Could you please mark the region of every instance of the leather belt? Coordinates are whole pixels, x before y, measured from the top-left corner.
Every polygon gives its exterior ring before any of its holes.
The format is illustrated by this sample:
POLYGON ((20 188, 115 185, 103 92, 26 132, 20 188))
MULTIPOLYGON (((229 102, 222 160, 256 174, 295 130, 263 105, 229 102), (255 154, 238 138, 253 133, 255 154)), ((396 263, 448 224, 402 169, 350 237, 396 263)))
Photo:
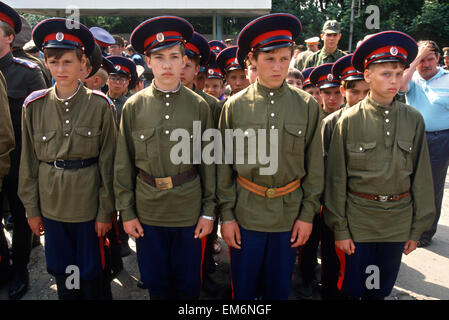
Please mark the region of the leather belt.
POLYGON ((258 185, 246 179, 239 175, 237 177, 237 182, 243 187, 249 191, 254 193, 260 196, 270 198, 274 198, 282 196, 292 192, 300 187, 301 183, 299 179, 295 180, 292 182, 282 187, 278 188, 269 188, 258 185))
POLYGON ((98 162, 98 158, 96 157, 97 158, 92 158, 81 160, 55 160, 51 162, 45 162, 48 164, 53 166, 58 169, 78 169, 88 167, 98 162))
POLYGON ((192 168, 178 175, 160 178, 156 178, 150 175, 143 170, 139 170, 139 177, 146 183, 160 190, 166 190, 174 188, 176 186, 186 183, 195 179, 198 174, 196 167, 192 167, 192 168))
POLYGON ((373 195, 365 194, 353 191, 354 190, 349 189, 349 192, 354 195, 360 197, 371 200, 375 201, 384 202, 397 201, 406 197, 411 193, 408 191, 404 193, 396 195, 373 195))

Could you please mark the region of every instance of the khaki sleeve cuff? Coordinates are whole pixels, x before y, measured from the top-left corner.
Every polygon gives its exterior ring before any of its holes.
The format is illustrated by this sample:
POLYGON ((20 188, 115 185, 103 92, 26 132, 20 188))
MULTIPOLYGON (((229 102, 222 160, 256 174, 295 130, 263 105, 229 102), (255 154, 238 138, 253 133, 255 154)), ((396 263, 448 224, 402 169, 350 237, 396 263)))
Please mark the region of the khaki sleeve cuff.
POLYGON ((220 218, 221 216, 221 221, 223 222, 235 220, 234 214, 233 213, 231 209, 227 209, 229 210, 225 210, 221 211, 220 218))
POLYGON ((41 213, 39 208, 35 207, 36 208, 27 208, 26 211, 26 217, 28 218, 32 218, 36 217, 41 216, 41 213))
POLYGON ((138 217, 136 215, 134 209, 135 208, 126 208, 128 209, 119 210, 122 218, 124 222, 132 220, 138 217))
POLYGON ((352 238, 348 230, 344 230, 340 231, 334 231, 335 240, 338 241, 350 239, 352 239, 352 238))
POLYGON ((299 220, 303 222, 309 223, 313 223, 313 222, 315 215, 314 213, 310 213, 300 212, 302 213, 298 216, 297 220, 299 220))
POLYGON ((420 233, 419 233, 415 231, 413 233, 412 231, 409 238, 411 238, 408 240, 418 241, 420 238, 422 232, 420 233))
POLYGON ((112 213, 100 212, 97 215, 96 221, 98 222, 107 223, 111 223, 112 221, 112 213))

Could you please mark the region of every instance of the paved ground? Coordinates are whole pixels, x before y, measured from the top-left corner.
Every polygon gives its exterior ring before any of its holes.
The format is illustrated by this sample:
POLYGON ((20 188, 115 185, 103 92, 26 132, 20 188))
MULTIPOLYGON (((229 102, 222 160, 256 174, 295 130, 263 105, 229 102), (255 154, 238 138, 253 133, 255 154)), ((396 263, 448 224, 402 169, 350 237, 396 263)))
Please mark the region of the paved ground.
MULTIPOLYGON (((448 174, 446 181, 443 203, 443 209, 437 233, 431 246, 424 248, 419 248, 408 256, 403 256, 401 267, 395 287, 388 299, 393 300, 427 300, 440 299, 449 300, 449 178, 448 174)), ((23 299, 28 300, 53 300, 57 299, 55 280, 46 272, 45 266, 44 247, 40 246, 32 250, 30 266, 30 289, 23 299)), ((136 284, 139 277, 135 251, 129 256, 124 258, 125 270, 120 273, 112 283, 112 290, 114 299, 131 300, 148 300, 148 291, 137 288, 136 284)), ((219 293, 216 297, 211 297, 202 291, 201 299, 228 299, 231 295, 229 275, 229 261, 227 255, 228 250, 222 240, 223 252, 215 256, 217 267, 214 278, 219 284, 220 288, 219 293)), ((298 299, 297 287, 299 282, 298 277, 294 277, 291 295, 291 299, 298 299)), ((0 299, 7 299, 7 286, 0 288, 0 299)), ((313 298, 320 299, 319 292, 315 290, 313 298)), ((134 240, 129 241, 131 248, 135 250, 134 240)))

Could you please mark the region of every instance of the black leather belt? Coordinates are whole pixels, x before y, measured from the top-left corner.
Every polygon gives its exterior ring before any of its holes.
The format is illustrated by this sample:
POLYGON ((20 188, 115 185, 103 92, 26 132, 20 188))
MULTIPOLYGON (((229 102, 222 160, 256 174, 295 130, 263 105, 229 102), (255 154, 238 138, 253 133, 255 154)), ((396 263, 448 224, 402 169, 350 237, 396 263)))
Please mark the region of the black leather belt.
POLYGON ((53 166, 58 169, 78 169, 88 167, 98 162, 98 158, 88 158, 90 159, 76 160, 57 160, 50 162, 45 162, 48 164, 53 166))

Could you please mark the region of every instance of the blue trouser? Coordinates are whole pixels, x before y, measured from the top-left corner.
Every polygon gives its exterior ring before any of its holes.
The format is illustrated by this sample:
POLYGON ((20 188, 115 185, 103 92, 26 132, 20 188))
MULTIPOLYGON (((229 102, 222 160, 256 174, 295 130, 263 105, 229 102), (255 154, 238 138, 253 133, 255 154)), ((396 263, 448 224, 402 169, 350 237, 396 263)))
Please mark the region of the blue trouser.
POLYGON ((253 300, 261 295, 263 300, 284 300, 288 299, 292 278, 297 248, 292 248, 290 243, 291 231, 287 232, 260 232, 247 230, 239 226, 241 235, 241 249, 230 248, 231 278, 234 298, 238 300, 253 300))
POLYGON ((429 230, 423 233, 421 237, 430 241, 436 232, 438 223, 440 217, 446 176, 449 164, 449 128, 448 130, 431 132, 426 132, 426 135, 430 158, 432 171, 433 184, 435 195, 435 199, 436 215, 433 223, 429 230))
POLYGON ((352 298, 384 298, 390 294, 397 278, 400 267, 402 255, 405 243, 401 242, 371 243, 365 243, 355 242, 355 254, 349 255, 339 256, 341 266, 344 266, 344 270, 340 276, 339 285, 342 293, 352 298))
POLYGON ((206 236, 203 240, 194 239, 194 231, 196 226, 186 227, 161 227, 142 224, 144 232, 144 237, 136 239, 137 258, 142 281, 148 289, 150 294, 150 299, 197 299, 200 293, 201 279, 202 248, 206 240, 206 236))
POLYGON ((66 275, 66 269, 68 265, 73 265, 79 268, 81 280, 92 280, 98 277, 102 271, 99 242, 95 229, 95 220, 81 223, 70 223, 55 221, 44 217, 43 220, 45 232, 45 251, 47 267, 47 271, 54 276, 59 276, 66 275))

